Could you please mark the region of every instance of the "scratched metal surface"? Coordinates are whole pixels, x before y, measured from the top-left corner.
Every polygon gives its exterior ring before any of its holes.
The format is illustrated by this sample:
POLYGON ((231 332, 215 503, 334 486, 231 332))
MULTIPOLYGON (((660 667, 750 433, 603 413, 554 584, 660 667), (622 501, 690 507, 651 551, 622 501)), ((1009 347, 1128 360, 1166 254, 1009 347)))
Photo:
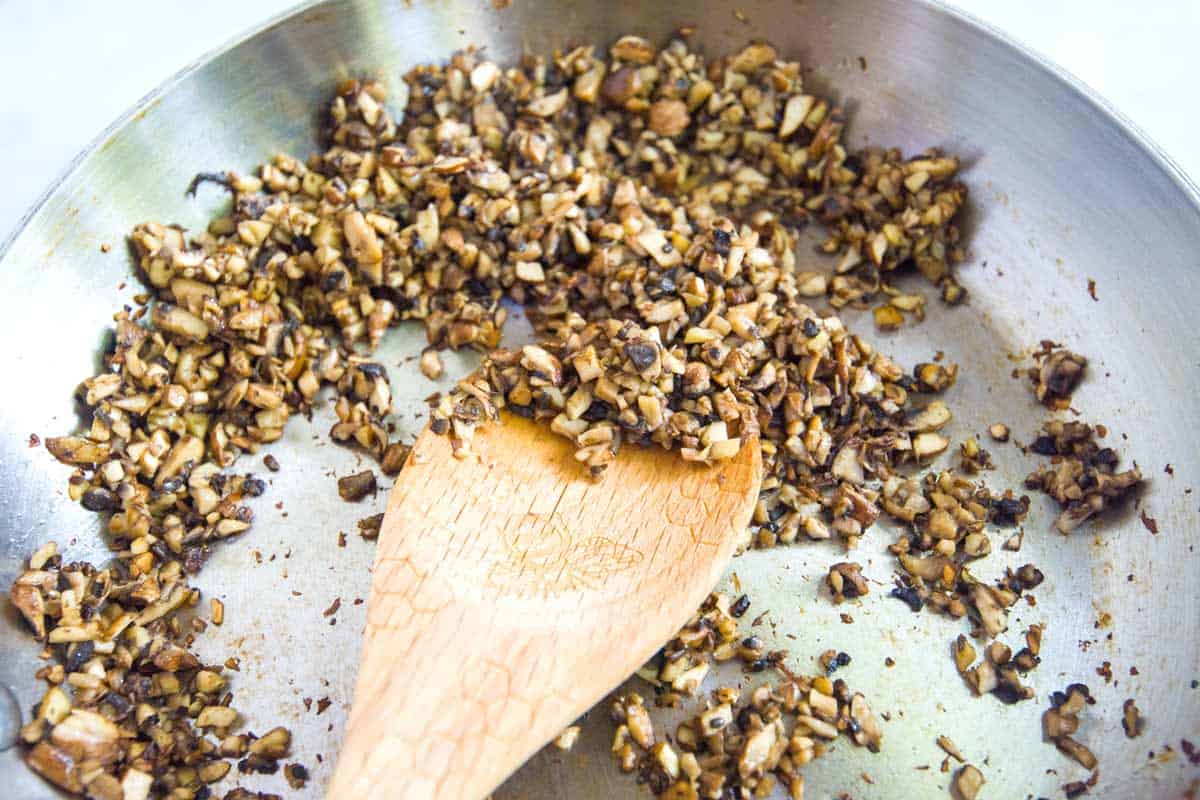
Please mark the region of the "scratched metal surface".
MULTIPOLYGON (((977 571, 987 579, 1009 566, 1033 560, 1048 576, 1033 606, 1014 610, 1009 641, 1034 622, 1047 622, 1043 664, 1030 676, 1039 698, 1014 707, 969 697, 953 670, 947 645, 963 626, 884 598, 892 569, 884 530, 869 535, 857 555, 879 590, 864 601, 836 608, 817 598, 820 573, 840 553, 834 546, 808 545, 747 554, 731 567, 771 619, 763 627, 803 670, 828 646, 849 652, 855 660, 841 674, 890 716, 880 757, 841 744, 808 771, 810 796, 945 796, 935 736, 947 734, 988 776, 987 797, 1055 796, 1083 771, 1040 740, 1039 717, 1049 692, 1083 679, 1098 695, 1080 736, 1101 758, 1100 797, 1178 797, 1198 773, 1181 758, 1148 759, 1147 752, 1200 734, 1200 615, 1197 503, 1185 494, 1200 474, 1197 389, 1200 209, 1195 188, 1132 130, 1057 71, 950 11, 922 2, 745 0, 736 5, 715 3, 680 10, 669 2, 521 2, 502 12, 483 2, 346 0, 313 5, 268 26, 170 81, 98 139, 44 199, 0 256, 0 371, 9 387, 0 424, 0 581, 6 586, 38 543, 55 537, 73 559, 103 557, 95 518, 64 499, 66 470, 26 439, 69 431, 76 423, 71 391, 94 368, 113 310, 135 293, 121 236, 144 218, 200 227, 221 198, 184 199, 183 189, 196 170, 248 169, 280 149, 303 155, 313 148, 314 113, 339 77, 374 73, 394 84, 406 67, 478 43, 500 61, 574 41, 605 41, 630 30, 661 39, 681 23, 698 23, 697 41, 716 52, 762 37, 814 67, 814 84, 835 91, 853 110, 852 138, 913 148, 938 145, 964 155, 973 199, 968 223, 973 258, 960 272, 973 300, 957 310, 934 305, 925 325, 875 339, 905 364, 942 350, 965 369, 948 398, 956 412, 955 439, 1002 419, 1026 442, 1041 417, 1005 356, 1048 338, 1070 343, 1095 360, 1075 403, 1087 419, 1105 422, 1152 480, 1143 504, 1163 531, 1155 538, 1128 512, 1067 540, 1048 533, 1052 509, 1036 498, 1022 553, 994 552, 977 571), (1133 696, 1150 721, 1143 739, 1125 740, 1119 722, 1121 701, 1133 696), (1108 660, 1114 684, 1106 686, 1094 670, 1108 660), (1095 279, 1098 301, 1087 296, 1087 279, 1095 279)), ((372 548, 353 534, 355 520, 376 509, 340 503, 330 473, 346 474, 358 459, 324 440, 331 414, 324 410, 311 426, 297 420, 274 451, 284 466, 259 504, 253 533, 220 548, 198 585, 226 602, 228 622, 200 639, 203 653, 241 655, 237 700, 253 729, 284 723, 295 730, 295 754, 316 777, 298 797, 318 797, 338 746, 354 681, 368 575, 372 548), (321 717, 304 709, 304 697, 333 701, 321 717), (343 599, 336 626, 321 615, 336 596, 343 599), (345 548, 335 545, 339 529, 352 533, 345 548)), ((642 793, 609 763, 602 708, 573 752, 543 752, 509 781, 498 796, 601 798, 642 793)), ((0 635, 0 737, 8 737, 13 699, 25 713, 38 695, 36 649, 6 603, 0 635)), ((404 328, 387 341, 401 431, 416 432, 423 398, 435 388, 402 359, 417 352, 419 332, 404 328)), ((10 749, 0 753, 1 795, 18 800, 52 797, 10 749)), ((1030 465, 1012 446, 997 448, 992 485, 1015 485, 1030 465)), ((285 788, 279 776, 247 783, 272 792, 285 788)), ((469 359, 451 357, 450 374, 468 370, 469 359)))

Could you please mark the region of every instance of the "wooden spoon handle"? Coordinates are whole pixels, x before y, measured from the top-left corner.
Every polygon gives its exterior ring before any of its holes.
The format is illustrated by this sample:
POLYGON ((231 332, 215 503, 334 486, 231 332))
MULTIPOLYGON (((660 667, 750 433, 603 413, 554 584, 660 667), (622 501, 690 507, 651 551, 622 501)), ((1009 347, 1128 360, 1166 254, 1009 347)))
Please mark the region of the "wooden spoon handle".
POLYGON ((327 796, 336 800, 398 798, 480 798, 656 651, 716 583, 732 552, 735 532, 748 524, 760 464, 756 442, 738 460, 711 469, 685 464, 672 454, 626 449, 601 484, 589 481, 569 442, 524 419, 509 418, 476 436, 477 458, 454 459, 447 438, 422 433, 390 498, 378 545, 359 680, 343 747, 327 796))
POLYGON ((398 561, 380 569, 412 572, 400 580, 394 572, 388 580, 403 588, 369 620, 359 682, 343 748, 328 798, 482 798, 572 719, 569 677, 561 674, 563 664, 553 658, 559 646, 535 641, 538 633, 512 626, 494 606, 462 602, 427 590, 432 577, 416 573, 408 562, 398 561))

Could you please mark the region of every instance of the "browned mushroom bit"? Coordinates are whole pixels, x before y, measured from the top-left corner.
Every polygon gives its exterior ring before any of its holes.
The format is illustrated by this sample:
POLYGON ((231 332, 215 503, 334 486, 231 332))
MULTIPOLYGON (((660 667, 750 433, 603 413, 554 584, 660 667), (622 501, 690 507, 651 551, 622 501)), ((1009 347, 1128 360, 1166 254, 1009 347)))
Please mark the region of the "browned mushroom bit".
POLYGON ((351 502, 358 501, 369 495, 374 496, 378 489, 376 477, 373 471, 368 470, 340 478, 337 480, 339 496, 344 500, 351 502))
POLYGON ((1136 704, 1136 702, 1132 697, 1124 701, 1122 709, 1122 724, 1125 734, 1128 738, 1135 738, 1141 735, 1145 731, 1146 721, 1136 704))
POLYGON ((786 654, 780 650, 768 650, 762 639, 755 635, 743 636, 739 634, 738 621, 750 608, 750 600, 744 594, 735 600, 723 594, 712 593, 689 622, 637 674, 656 688, 655 704, 659 706, 677 706, 682 697, 695 695, 714 663, 737 659, 748 672, 760 672, 780 665, 786 654))
POLYGON ((392 442, 385 450, 380 463, 381 471, 386 475, 394 477, 401 472, 411 450, 411 446, 398 442, 392 442))
POLYGON ((1035 353, 1034 357, 1039 363, 1028 372, 1036 399, 1051 409, 1064 410, 1069 407, 1072 393, 1084 377, 1088 362, 1086 358, 1063 348, 1056 349, 1045 341, 1041 350, 1035 353))
POLYGON ((1120 506, 1139 489, 1144 477, 1137 466, 1122 472, 1117 471, 1119 457, 1114 449, 1100 446, 1096 439, 1097 427, 1078 422, 1051 420, 1043 425, 1042 432, 1029 447, 1035 454, 1051 457, 1051 464, 1040 466, 1025 479, 1026 488, 1039 490, 1053 498, 1062 509, 1055 523, 1055 529, 1064 534, 1070 533, 1088 519, 1110 508, 1120 506))
POLYGON ((975 800, 978 796, 981 789, 986 781, 981 771, 973 765, 965 764, 956 772, 952 785, 952 796, 957 800, 975 800))
POLYGON ((1009 491, 1002 495, 993 494, 984 484, 976 484, 949 469, 938 473, 928 472, 921 480, 894 475, 884 481, 881 491, 881 508, 893 519, 908 525, 908 530, 888 550, 897 556, 902 573, 890 595, 905 602, 916 612, 927 606, 955 618, 970 615, 986 638, 993 638, 1007 629, 1007 611, 1030 585, 1013 575, 992 587, 980 582, 970 573, 969 562, 990 555, 992 547, 987 525, 1006 526, 1018 523, 1028 512, 1028 498, 1015 499, 1009 491))
POLYGON ((384 514, 380 513, 375 515, 358 520, 356 525, 362 538, 369 540, 377 539, 383 522, 384 514))
POLYGON ((176 612, 197 606, 200 591, 189 587, 179 561, 152 562, 141 572, 137 561, 106 570, 79 563, 64 564, 52 544, 37 552, 14 586, 13 595, 35 634, 56 662, 39 674, 49 685, 32 718, 20 731, 29 767, 59 788, 100 800, 145 800, 152 796, 199 797, 231 771, 231 762, 240 758, 240 771, 275 772, 290 746, 290 732, 278 727, 261 737, 237 732, 242 723, 223 667, 203 664, 190 645, 205 624, 197 618, 186 626, 176 612))
POLYGON ((994 468, 990 453, 981 447, 975 437, 971 437, 960 443, 960 467, 966 474, 976 475, 985 470, 990 470, 994 468))
POLYGON ((839 603, 848 598, 857 598, 867 595, 869 591, 868 585, 861 573, 861 565, 851 562, 840 562, 831 566, 825 580, 827 586, 835 602, 839 603))
MULTIPOLYGON (((699 708, 672 731, 656 731, 644 699, 637 693, 622 694, 610 709, 616 727, 611 753, 621 771, 634 774, 659 798, 765 797, 778 785, 792 798, 803 798, 803 767, 824 752, 841 735, 877 753, 882 740, 882 730, 863 695, 851 692, 843 680, 823 676, 808 678, 794 675, 776 662, 779 680, 758 685, 744 698, 740 689, 726 686, 713 690, 699 708)), ((667 679, 680 680, 691 668, 664 674, 679 646, 695 645, 698 651, 717 661, 749 655, 733 644, 739 636, 728 599, 714 594, 705 604, 706 611, 684 629, 663 654, 663 666, 650 665, 639 674, 656 684, 659 704, 679 705, 682 694, 695 695, 699 684, 684 678, 664 700, 667 679), (723 641, 712 648, 718 630, 723 641)), ((684 663, 710 663, 703 654, 700 662, 690 659, 684 663)))
POLYGON ((1054 692, 1051 696, 1051 707, 1043 715, 1043 731, 1046 740, 1053 743, 1060 751, 1088 770, 1094 770, 1099 762, 1092 751, 1073 737, 1080 727, 1080 715, 1085 708, 1095 702, 1087 686, 1080 684, 1071 684, 1064 692, 1054 692))

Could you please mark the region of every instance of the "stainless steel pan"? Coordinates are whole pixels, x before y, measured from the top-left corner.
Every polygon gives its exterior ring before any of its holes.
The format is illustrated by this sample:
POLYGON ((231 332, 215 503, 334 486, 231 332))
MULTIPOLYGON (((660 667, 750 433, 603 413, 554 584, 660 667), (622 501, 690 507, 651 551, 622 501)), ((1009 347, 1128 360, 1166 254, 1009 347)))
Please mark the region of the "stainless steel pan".
MULTIPOLYGON (((1032 675, 1038 700, 1013 706, 971 697, 954 672, 947 645, 961 626, 876 595, 849 609, 817 599, 818 576, 836 555, 832 547, 809 545, 747 554, 732 566, 802 670, 828 646, 848 651, 855 661, 842 674, 891 717, 879 757, 845 746, 811 766, 808 789, 817 798, 845 790, 857 798, 945 796, 936 735, 949 735, 988 778, 985 797, 1055 796, 1083 771, 1040 740, 1039 718, 1050 692, 1081 679, 1098 695, 1081 735, 1101 759, 1100 797, 1178 797, 1199 775, 1179 754, 1181 738, 1200 735, 1200 564, 1197 496, 1186 493, 1200 477, 1197 304, 1200 300, 1200 198, 1194 185, 1134 129, 1067 76, 997 34, 937 4, 888 0, 757 0, 684 6, 663 2, 520 1, 502 12, 480 1, 341 0, 308 5, 174 77, 98 139, 38 205, 0 256, 0 372, 6 388, 0 430, 0 583, 7 587, 28 552, 53 537, 75 558, 103 558, 95 517, 64 499, 66 470, 27 440, 74 427, 73 388, 93 370, 113 310, 134 293, 122 236, 147 217, 199 227, 221 198, 185 199, 183 189, 198 170, 249 169, 278 149, 304 155, 314 147, 315 109, 342 75, 376 74, 395 84, 405 68, 473 42, 501 61, 575 41, 603 42, 628 31, 662 39, 683 23, 697 23, 700 43, 721 52, 757 36, 800 58, 852 108, 852 138, 919 149, 934 144, 965 156, 973 201, 967 225, 973 258, 959 273, 973 297, 965 308, 935 307, 923 326, 880 338, 882 346, 906 363, 942 350, 964 370, 949 399, 957 412, 955 437, 1004 420, 1027 442, 1041 417, 1006 356, 1050 337, 1092 357, 1095 368, 1075 400, 1086 419, 1107 423, 1122 451, 1151 477, 1143 503, 1161 531, 1154 537, 1130 511, 1066 539, 1050 533, 1050 506, 1037 498, 1022 553, 995 552, 983 573, 1032 560, 1048 575, 1035 607, 1016 610, 1012 629, 1045 620, 1044 664, 1032 675), (1143 738, 1126 740, 1119 725, 1121 702, 1132 696, 1149 719, 1143 738), (1110 662, 1111 686, 1095 671, 1110 662)), ((355 456, 324 441, 327 418, 296 423, 276 453, 283 465, 248 537, 221 547, 199 584, 226 601, 228 622, 203 638, 205 653, 241 655, 238 702, 256 728, 279 722, 294 727, 296 755, 316 778, 297 796, 318 797, 335 755, 353 684, 363 612, 372 547, 355 536, 341 549, 336 536, 371 510, 340 503, 329 470, 346 473, 355 456), (320 614, 336 596, 344 600, 336 627, 320 614), (303 706, 304 697, 333 701, 320 717, 303 706)), ((609 763, 602 710, 572 753, 542 753, 507 784, 503 796, 610 797, 644 793, 609 763)), ((0 679, 25 711, 36 698, 36 648, 8 606, 0 630, 0 679)), ((10 750, 0 753, 1 795, 18 800, 52 796, 10 750)), ((432 387, 411 366, 392 372, 403 429, 432 387)), ((875 532, 856 555, 884 590, 892 568, 884 532, 875 532)), ((1000 448, 992 484, 1016 485, 1031 464, 1012 447, 1000 448)), ((418 333, 403 329, 387 343, 389 364, 416 350, 418 333)), ((252 784, 280 792, 277 777, 252 784)))

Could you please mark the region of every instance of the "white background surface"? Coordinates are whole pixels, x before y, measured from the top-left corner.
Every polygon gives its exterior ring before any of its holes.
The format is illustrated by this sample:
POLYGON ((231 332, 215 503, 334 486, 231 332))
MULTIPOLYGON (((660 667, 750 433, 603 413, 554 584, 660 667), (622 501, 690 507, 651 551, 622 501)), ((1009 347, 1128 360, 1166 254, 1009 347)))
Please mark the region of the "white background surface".
MULTIPOLYGON (((81 149, 135 102, 176 71, 245 30, 294 5, 296 0, 175 0, 0 0, 0 73, 3 77, 3 101, 0 107, 0 167, 5 186, 0 195, 0 242, 6 237, 27 210, 81 149)), ((1099 92, 1168 152, 1191 176, 1200 177, 1200 139, 1195 132, 1200 119, 1194 78, 1200 73, 1200 4, 1197 0, 1151 0, 1139 3, 1098 3, 1093 0, 959 0, 954 4, 1007 32, 1072 72, 1099 92)))

